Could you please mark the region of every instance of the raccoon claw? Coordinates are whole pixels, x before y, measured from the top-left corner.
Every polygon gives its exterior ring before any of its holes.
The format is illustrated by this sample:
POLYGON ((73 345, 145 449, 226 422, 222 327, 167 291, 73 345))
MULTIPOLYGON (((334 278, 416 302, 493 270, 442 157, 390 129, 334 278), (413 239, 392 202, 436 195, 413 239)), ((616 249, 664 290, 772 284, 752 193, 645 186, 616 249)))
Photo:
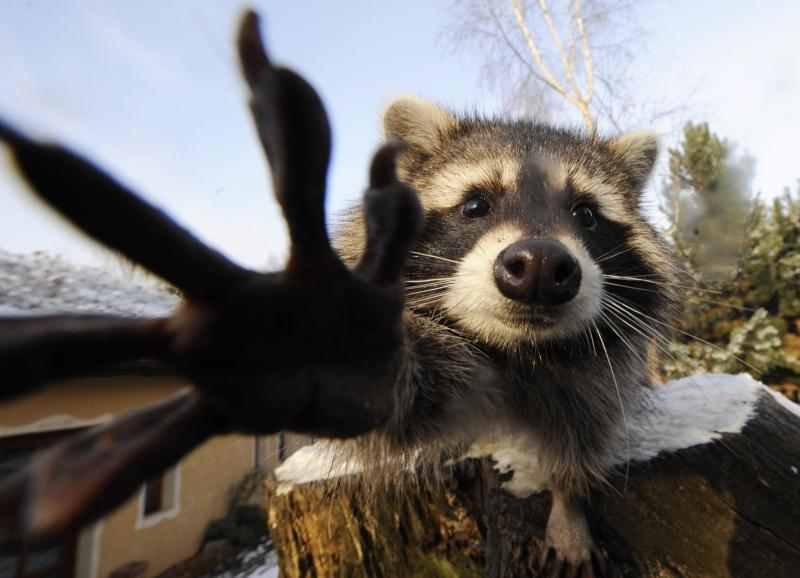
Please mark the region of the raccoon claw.
POLYGON ((580 559, 574 560, 562 555, 553 547, 547 547, 542 553, 540 560, 539 575, 545 578, 616 578, 620 575, 613 566, 609 565, 607 558, 599 549, 593 548, 588 556, 580 559))
POLYGON ((545 548, 540 559, 541 572, 543 576, 579 578, 606 578, 610 569, 604 554, 594 545, 587 521, 579 499, 554 490, 551 510, 546 529, 545 548))
POLYGON ((382 146, 374 155, 370 171, 370 187, 365 195, 364 206, 367 237, 365 252, 356 268, 359 273, 378 285, 397 284, 400 279, 407 255, 419 233, 422 223, 422 209, 416 193, 413 189, 398 180, 395 169, 396 158, 403 146, 395 142, 390 142, 382 146))
POLYGON ((238 38, 239 55, 244 76, 250 89, 250 106, 253 119, 271 170, 274 194, 283 212, 291 237, 290 258, 286 272, 308 274, 311 269, 322 275, 339 264, 327 236, 324 214, 325 185, 331 146, 331 133, 327 115, 316 91, 296 72, 271 64, 261 38, 259 20, 255 12, 246 11, 241 23, 238 38), (300 260, 314 264, 313 268, 300 264, 300 260))
POLYGON ((591 553, 590 563, 596 570, 598 577, 607 578, 605 577, 611 578, 617 575, 614 567, 609 565, 609 562, 605 553, 598 549, 594 548, 591 553), (613 571, 609 575, 609 567, 613 571))

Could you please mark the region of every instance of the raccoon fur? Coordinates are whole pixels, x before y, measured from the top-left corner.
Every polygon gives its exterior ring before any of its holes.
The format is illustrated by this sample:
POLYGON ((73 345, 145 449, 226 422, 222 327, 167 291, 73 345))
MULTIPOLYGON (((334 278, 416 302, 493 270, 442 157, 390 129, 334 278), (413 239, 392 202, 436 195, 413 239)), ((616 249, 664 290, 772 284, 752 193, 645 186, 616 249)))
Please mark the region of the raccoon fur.
MULTIPOLYGON (((634 133, 605 139, 528 121, 454 114, 434 104, 415 98, 400 98, 388 106, 383 118, 385 137, 402 141, 407 146, 398 161, 398 175, 418 191, 425 213, 425 228, 410 257, 405 276, 407 287, 405 366, 398 379, 395 414, 384 428, 350 447, 362 462, 422 466, 456 455, 469 445, 497 434, 523 435, 536 450, 539 465, 555 496, 547 534, 549 544, 566 562, 578 564, 589 557, 593 545, 578 505, 579 498, 607 477, 611 454, 624 444, 626 415, 640 408, 646 388, 655 381, 653 354, 669 323, 675 298, 670 289, 673 270, 669 249, 641 213, 641 193, 657 157, 657 140, 650 133, 634 133)), ((337 249, 348 262, 356 262, 364 247, 363 222, 358 209, 346 214, 336 236, 337 249)))

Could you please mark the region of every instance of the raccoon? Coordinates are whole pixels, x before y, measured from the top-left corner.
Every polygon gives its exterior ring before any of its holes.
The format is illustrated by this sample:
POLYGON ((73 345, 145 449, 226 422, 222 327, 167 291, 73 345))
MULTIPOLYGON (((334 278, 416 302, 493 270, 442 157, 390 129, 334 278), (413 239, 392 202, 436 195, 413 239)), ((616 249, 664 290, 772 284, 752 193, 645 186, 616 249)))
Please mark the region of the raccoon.
MULTIPOLYGON (((407 289, 405 366, 398 379, 395 414, 381 431, 358 443, 357 456, 370 463, 394 456, 396 463, 432 463, 500 434, 522 435, 536 452, 541 473, 554 496, 546 534, 547 545, 564 564, 579 566, 594 556, 594 547, 580 504, 589 488, 606 480, 612 452, 624 442, 626 415, 641 408, 646 388, 655 380, 653 354, 673 314, 675 297, 671 292, 672 260, 668 247, 642 215, 641 193, 657 158, 657 139, 650 133, 633 133, 607 139, 524 120, 458 115, 427 101, 406 96, 390 103, 383 116, 385 136, 406 145, 398 161, 398 176, 418 190, 425 214, 424 228, 404 272, 407 289)), ((346 214, 334 238, 344 260, 355 263, 365 247, 360 210, 346 214)))

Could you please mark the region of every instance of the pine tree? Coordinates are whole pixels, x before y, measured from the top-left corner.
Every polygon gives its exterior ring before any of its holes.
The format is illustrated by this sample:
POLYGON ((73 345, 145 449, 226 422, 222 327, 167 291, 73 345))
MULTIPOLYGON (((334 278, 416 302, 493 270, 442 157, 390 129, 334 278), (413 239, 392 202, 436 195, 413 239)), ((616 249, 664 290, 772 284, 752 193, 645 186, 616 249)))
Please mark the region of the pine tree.
POLYGON ((735 156, 735 146, 712 132, 707 123, 688 123, 683 129, 683 138, 677 148, 669 149, 669 176, 662 192, 662 208, 670 223, 669 233, 677 248, 694 270, 701 272, 707 278, 728 279, 735 273, 737 260, 745 239, 743 233, 751 205, 750 184, 754 162, 749 156, 735 156))
MULTIPOLYGON (((686 258, 686 265, 692 272, 696 288, 686 291, 685 308, 681 329, 684 333, 670 345, 671 356, 665 358, 663 366, 665 375, 670 378, 704 372, 738 373, 745 370, 765 382, 796 394, 800 386, 800 180, 794 193, 787 187, 783 195, 770 203, 754 202, 748 217, 741 247, 736 258, 735 275, 722 279, 692 268, 692 258, 686 258), (689 333, 700 339, 688 338, 689 333)), ((713 156, 670 155, 671 169, 675 166, 674 175, 713 187, 717 161, 713 156)), ((709 145, 699 148, 708 152, 724 142, 717 139, 709 145)), ((673 240, 680 229, 676 227, 673 232, 673 240)), ((689 241, 690 251, 696 250, 689 241)))

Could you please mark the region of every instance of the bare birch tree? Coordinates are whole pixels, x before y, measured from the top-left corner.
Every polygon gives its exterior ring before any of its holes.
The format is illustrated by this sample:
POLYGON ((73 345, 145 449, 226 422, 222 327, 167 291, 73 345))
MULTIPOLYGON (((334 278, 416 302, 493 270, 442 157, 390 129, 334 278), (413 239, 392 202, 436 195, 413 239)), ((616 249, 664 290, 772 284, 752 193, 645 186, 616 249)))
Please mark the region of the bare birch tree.
MULTIPOLYGON (((625 0, 576 0, 556 2, 549 0, 455 0, 452 6, 453 21, 444 34, 454 47, 478 49, 483 59, 482 73, 485 80, 503 95, 505 108, 546 118, 572 109, 589 133, 595 133, 602 123, 618 131, 630 123, 642 120, 643 107, 634 105, 631 95, 630 66, 638 49, 642 49, 644 34, 634 18, 635 3, 625 0)), ((646 112, 648 124, 674 111, 646 112)))

